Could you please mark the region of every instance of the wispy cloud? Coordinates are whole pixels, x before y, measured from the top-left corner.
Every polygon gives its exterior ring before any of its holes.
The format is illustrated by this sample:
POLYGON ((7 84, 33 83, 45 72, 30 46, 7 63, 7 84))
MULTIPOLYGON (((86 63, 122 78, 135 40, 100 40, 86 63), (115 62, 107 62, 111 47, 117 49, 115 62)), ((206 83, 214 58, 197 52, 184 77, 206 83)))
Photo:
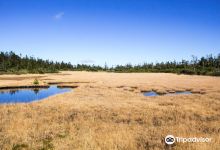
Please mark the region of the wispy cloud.
POLYGON ((54 15, 54 19, 59 20, 64 16, 64 12, 60 12, 54 15))
POLYGON ((84 59, 86 60, 81 60, 80 63, 83 64, 94 64, 96 62, 94 60, 88 59, 84 59))

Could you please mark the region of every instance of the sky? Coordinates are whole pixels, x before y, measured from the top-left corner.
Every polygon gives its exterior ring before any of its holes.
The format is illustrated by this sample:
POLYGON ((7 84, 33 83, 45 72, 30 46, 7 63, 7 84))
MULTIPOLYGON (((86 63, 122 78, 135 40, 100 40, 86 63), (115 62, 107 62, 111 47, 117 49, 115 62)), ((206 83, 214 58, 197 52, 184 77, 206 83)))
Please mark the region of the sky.
POLYGON ((0 0, 0 51, 13 51, 19 54, 31 56, 58 61, 70 62, 73 64, 81 63, 88 64, 105 65, 105 61, 109 65, 124 64, 128 63, 135 64, 140 64, 146 62, 157 62, 179 60, 183 59, 190 60, 192 55, 200 57, 209 54, 217 55, 220 51, 220 0, 0 0))

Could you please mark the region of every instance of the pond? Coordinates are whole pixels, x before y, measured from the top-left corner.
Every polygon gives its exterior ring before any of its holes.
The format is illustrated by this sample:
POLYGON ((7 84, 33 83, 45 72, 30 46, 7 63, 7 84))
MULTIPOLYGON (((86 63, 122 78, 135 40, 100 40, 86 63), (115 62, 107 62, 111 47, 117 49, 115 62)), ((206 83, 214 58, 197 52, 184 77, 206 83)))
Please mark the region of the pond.
POLYGON ((189 91, 178 91, 174 93, 168 93, 165 95, 188 95, 193 93, 189 91))
POLYGON ((14 89, 4 90, 0 90, 0 104, 3 103, 26 103, 34 101, 43 99, 56 94, 59 94, 71 91, 71 88, 60 88, 55 85, 53 85, 48 88, 34 88, 14 89))
POLYGON ((149 91, 147 92, 143 92, 143 95, 146 96, 150 97, 154 96, 165 95, 188 95, 193 93, 190 91, 179 91, 172 93, 160 94, 154 91, 149 91))
POLYGON ((148 91, 150 92, 145 92, 143 93, 145 97, 146 96, 151 96, 149 97, 154 96, 158 96, 159 94, 153 91, 148 91))

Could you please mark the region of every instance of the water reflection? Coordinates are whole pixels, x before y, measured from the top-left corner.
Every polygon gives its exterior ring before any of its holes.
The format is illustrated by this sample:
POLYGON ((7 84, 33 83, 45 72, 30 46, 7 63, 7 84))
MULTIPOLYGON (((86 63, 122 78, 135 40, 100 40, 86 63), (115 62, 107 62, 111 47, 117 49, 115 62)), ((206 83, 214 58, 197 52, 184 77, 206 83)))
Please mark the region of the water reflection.
POLYGON ((34 93, 37 94, 39 93, 40 89, 35 88, 34 90, 33 88, 34 93))
POLYGON ((17 92, 19 91, 17 90, 11 90, 8 92, 12 95, 13 95, 17 92))

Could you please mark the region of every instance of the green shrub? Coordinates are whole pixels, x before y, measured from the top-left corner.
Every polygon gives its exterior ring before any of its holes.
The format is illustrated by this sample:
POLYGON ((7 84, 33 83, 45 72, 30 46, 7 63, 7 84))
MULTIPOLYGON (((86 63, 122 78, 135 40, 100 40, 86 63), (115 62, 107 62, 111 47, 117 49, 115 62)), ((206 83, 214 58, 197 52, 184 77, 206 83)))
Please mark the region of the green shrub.
POLYGON ((217 72, 212 72, 211 75, 216 76, 220 76, 220 71, 215 71, 217 72))
POLYGON ((35 85, 39 85, 39 83, 38 79, 35 79, 33 83, 35 85))
POLYGON ((192 70, 185 69, 181 70, 180 69, 180 74, 185 74, 192 75, 196 73, 192 70))

